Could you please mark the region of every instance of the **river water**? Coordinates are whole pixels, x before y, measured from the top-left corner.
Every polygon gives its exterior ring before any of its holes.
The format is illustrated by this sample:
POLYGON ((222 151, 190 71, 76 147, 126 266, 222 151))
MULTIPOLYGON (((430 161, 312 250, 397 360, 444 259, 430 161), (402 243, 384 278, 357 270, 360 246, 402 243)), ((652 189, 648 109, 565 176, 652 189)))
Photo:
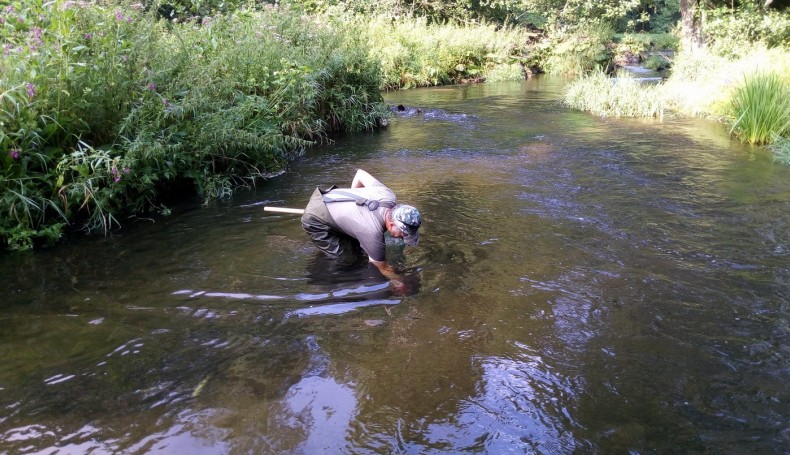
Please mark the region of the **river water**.
POLYGON ((131 220, 107 237, 77 239, 47 251, 0 256, 4 287, 0 315, 0 453, 209 453, 538 453, 789 453, 790 437, 790 169, 774 164, 766 150, 746 148, 729 139, 725 127, 712 122, 666 118, 662 121, 598 119, 560 106, 561 79, 539 78, 523 82, 424 89, 387 94, 387 103, 407 106, 384 131, 340 138, 331 146, 312 149, 286 173, 224 203, 175 209, 174 215, 154 220, 131 220), (263 213, 263 205, 302 207, 316 185, 349 184, 356 168, 366 169, 423 212, 422 241, 414 248, 390 241, 387 254, 403 273, 407 291, 395 293, 371 265, 343 269, 320 256, 302 231, 297 216, 263 213))

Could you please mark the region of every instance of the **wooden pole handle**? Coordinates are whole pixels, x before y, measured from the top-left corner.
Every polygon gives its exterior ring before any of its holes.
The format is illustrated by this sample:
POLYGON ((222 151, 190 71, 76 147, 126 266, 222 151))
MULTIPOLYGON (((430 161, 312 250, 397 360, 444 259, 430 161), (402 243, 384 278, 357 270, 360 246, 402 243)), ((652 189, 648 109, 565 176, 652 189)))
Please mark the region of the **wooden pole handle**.
POLYGON ((302 214, 304 213, 304 209, 289 208, 281 207, 277 207, 265 206, 263 211, 276 212, 285 213, 298 214, 302 214))

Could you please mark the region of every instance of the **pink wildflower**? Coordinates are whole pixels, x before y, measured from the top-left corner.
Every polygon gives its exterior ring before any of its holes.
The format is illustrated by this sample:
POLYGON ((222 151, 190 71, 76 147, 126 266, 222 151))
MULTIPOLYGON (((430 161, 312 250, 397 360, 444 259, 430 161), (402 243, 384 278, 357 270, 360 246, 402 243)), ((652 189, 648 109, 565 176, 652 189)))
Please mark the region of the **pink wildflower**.
POLYGON ((27 83, 26 86, 26 91, 29 98, 33 98, 35 96, 36 92, 36 90, 34 84, 30 83, 27 83))
POLYGON ((13 160, 17 160, 19 158, 20 154, 20 150, 18 149, 11 149, 8 154, 13 160))

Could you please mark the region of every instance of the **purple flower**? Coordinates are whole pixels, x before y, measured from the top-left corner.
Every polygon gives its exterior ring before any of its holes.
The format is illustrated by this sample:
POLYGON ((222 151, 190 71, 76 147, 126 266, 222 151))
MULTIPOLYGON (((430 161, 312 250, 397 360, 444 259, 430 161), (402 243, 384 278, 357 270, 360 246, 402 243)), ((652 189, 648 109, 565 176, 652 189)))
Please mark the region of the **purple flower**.
POLYGON ((155 83, 151 82, 149 84, 148 82, 147 88, 151 91, 156 91, 157 87, 155 83))
POLYGON ((130 174, 131 170, 130 168, 126 167, 123 169, 123 173, 126 174, 130 174))
POLYGON ((31 38, 39 45, 43 45, 42 35, 44 31, 39 27, 33 27, 30 31, 31 38))
POLYGON ((86 33, 84 36, 85 39, 88 40, 92 39, 92 34, 90 33, 86 33))
POLYGON ((17 160, 19 158, 20 154, 20 150, 18 149, 11 149, 8 154, 13 160, 17 160))
POLYGON ((116 168, 113 166, 111 169, 111 173, 113 177, 113 181, 116 183, 117 183, 121 180, 121 176, 118 172, 116 168))
POLYGON ((116 20, 119 21, 123 21, 124 18, 122 14, 119 10, 116 10, 115 15, 116 20))
POLYGON ((13 5, 9 5, 6 9, 6 12, 11 13, 15 12, 14 11, 14 7, 13 5))
POLYGON ((35 96, 36 92, 36 90, 34 84, 30 83, 27 83, 26 86, 26 91, 29 98, 33 98, 35 96))

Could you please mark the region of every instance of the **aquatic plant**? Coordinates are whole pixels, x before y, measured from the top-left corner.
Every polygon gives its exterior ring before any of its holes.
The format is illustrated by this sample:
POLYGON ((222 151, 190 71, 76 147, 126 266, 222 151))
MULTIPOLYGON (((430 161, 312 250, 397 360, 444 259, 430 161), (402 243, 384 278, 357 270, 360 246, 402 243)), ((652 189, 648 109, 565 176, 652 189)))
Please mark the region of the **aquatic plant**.
POLYGON ((567 106, 605 117, 662 117, 665 109, 663 89, 662 84, 646 84, 638 81, 628 74, 622 73, 615 78, 610 77, 600 70, 578 78, 568 85, 563 100, 567 106))
POLYGON ((775 135, 772 139, 772 143, 769 145, 769 149, 773 152, 775 160, 786 166, 790 166, 790 138, 775 135))
POLYGON ((735 134, 743 142, 754 144, 762 144, 770 142, 773 137, 786 135, 790 130, 790 82, 781 75, 774 72, 758 72, 745 77, 741 85, 735 89, 732 99, 732 115, 734 119, 730 132, 735 134))

